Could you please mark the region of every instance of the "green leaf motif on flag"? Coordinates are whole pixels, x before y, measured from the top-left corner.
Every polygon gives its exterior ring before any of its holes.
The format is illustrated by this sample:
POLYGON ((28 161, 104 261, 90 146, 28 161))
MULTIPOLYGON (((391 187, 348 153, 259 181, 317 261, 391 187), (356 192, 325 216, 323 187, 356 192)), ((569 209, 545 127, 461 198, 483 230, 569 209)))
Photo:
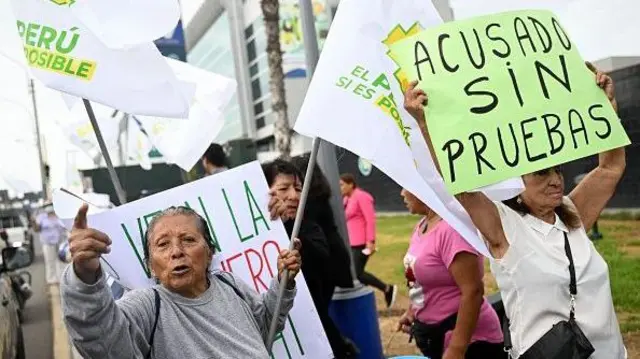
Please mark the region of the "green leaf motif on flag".
POLYGON ((49 0, 53 3, 57 5, 63 6, 67 6, 71 7, 76 1, 77 0, 49 0))

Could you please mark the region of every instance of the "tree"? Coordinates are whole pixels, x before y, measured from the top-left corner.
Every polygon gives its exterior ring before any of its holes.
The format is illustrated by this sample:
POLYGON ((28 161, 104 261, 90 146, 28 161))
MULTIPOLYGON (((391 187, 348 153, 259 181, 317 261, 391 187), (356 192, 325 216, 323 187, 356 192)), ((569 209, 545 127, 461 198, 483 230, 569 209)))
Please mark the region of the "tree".
POLYGON ((274 128, 274 136, 276 148, 282 158, 289 159, 291 150, 291 130, 289 123, 285 93, 285 89, 284 76, 282 64, 282 53, 280 41, 280 29, 279 0, 260 0, 261 8, 263 16, 267 41, 266 54, 267 52, 269 70, 272 110, 275 117, 274 128))

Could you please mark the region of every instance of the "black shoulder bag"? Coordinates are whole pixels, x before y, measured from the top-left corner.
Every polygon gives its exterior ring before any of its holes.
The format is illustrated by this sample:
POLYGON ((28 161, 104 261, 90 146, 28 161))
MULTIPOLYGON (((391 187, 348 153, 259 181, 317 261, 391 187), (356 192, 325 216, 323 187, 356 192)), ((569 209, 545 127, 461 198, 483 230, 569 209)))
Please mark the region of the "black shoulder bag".
MULTIPOLYGON (((566 233, 564 233, 564 241, 565 253, 569 261, 570 284, 569 288, 571 296, 569 320, 564 320, 557 323, 524 353, 518 358, 523 359, 588 359, 595 350, 592 345, 579 327, 575 319, 575 297, 577 294, 577 287, 574 263, 568 238, 566 233)), ((512 347, 508 318, 503 325, 505 350, 510 351, 512 347)))

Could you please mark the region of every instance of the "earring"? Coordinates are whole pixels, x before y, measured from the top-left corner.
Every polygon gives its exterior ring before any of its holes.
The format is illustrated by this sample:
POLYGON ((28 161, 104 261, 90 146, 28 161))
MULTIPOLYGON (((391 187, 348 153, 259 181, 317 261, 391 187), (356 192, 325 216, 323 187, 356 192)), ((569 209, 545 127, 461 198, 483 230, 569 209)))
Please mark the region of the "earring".
POLYGON ((522 204, 522 200, 521 197, 518 196, 516 200, 516 201, 518 204, 522 204))

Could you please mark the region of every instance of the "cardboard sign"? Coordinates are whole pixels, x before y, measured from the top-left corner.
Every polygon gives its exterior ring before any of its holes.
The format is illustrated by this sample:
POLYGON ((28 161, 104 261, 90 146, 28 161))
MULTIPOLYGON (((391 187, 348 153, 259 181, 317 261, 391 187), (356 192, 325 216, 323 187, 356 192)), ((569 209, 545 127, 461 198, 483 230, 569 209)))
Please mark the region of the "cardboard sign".
POLYGON ((604 93, 596 84, 594 76, 585 65, 577 50, 553 13, 546 11, 520 11, 505 13, 446 24, 426 31, 391 46, 391 55, 411 80, 416 79, 429 97, 426 113, 429 130, 447 188, 454 194, 473 189, 629 144, 629 140, 618 118, 604 93))
MULTIPOLYGON (((270 221, 268 207, 268 188, 261 168, 257 161, 243 166, 171 189, 107 211, 91 208, 87 220, 89 226, 107 234, 112 240, 111 252, 103 257, 103 269, 126 288, 140 288, 153 286, 149 271, 144 259, 142 238, 153 217, 170 206, 189 206, 206 219, 216 248, 212 267, 235 273, 261 294, 267 290, 271 280, 277 273, 277 258, 280 250, 289 247, 289 240, 281 220, 270 221)), ((301 272, 296 278, 298 291, 284 331, 275 338, 273 359, 309 358, 333 358, 332 352, 301 272)), ((55 206, 57 214, 70 229, 73 221, 69 214, 80 206, 81 200, 71 196, 60 199, 59 193, 55 206)))

